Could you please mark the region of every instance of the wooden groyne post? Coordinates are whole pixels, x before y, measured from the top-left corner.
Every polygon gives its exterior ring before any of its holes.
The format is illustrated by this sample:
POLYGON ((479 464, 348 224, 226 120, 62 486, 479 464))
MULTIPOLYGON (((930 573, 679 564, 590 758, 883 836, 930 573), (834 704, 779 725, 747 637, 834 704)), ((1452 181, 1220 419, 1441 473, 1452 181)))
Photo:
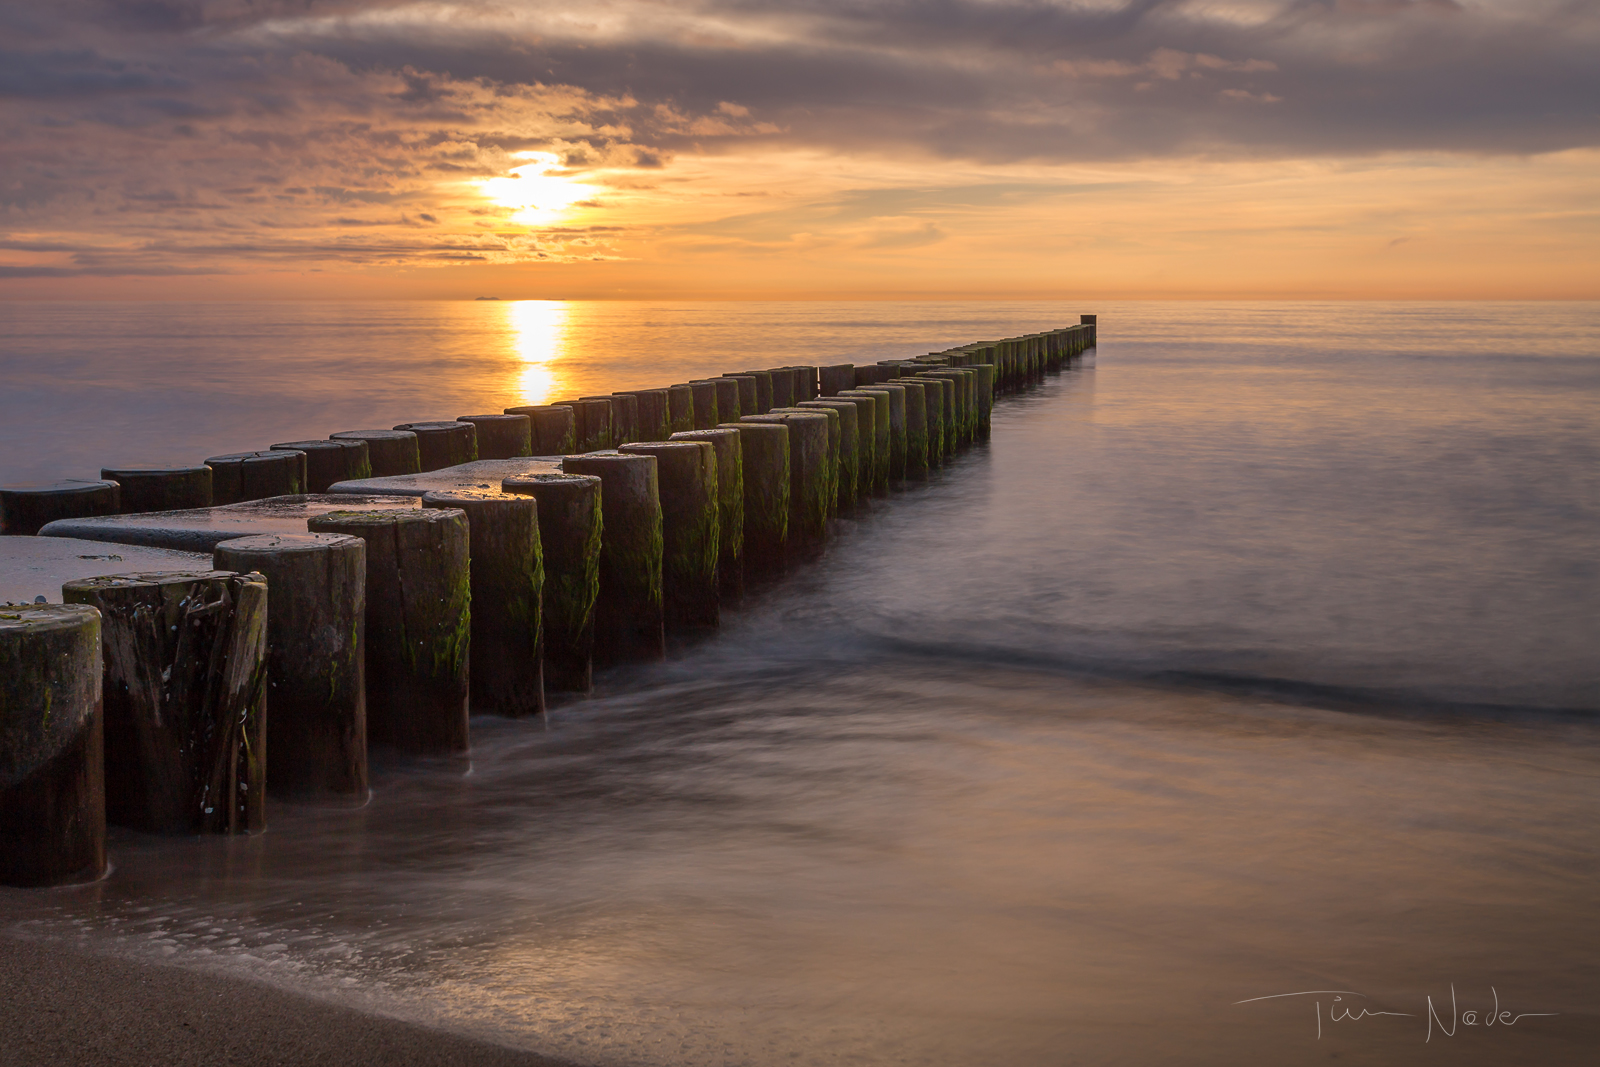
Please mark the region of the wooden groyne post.
POLYGON ((468 668, 471 632, 468 523, 461 509, 398 508, 385 510, 333 512, 308 520, 309 531, 358 537, 366 542, 366 670, 368 739, 416 754, 454 754, 468 750, 468 668))
POLYGON ((470 617, 470 708, 475 712, 515 718, 545 712, 541 610, 544 575, 537 502, 535 497, 494 491, 454 490, 426 492, 422 498, 423 508, 458 509, 465 513, 469 534, 471 608, 470 617))
POLYGON ((563 472, 600 478, 604 529, 601 546, 599 595, 595 613, 594 659, 597 665, 662 658, 665 654, 662 572, 663 546, 663 520, 655 456, 603 452, 563 458, 563 472))
POLYGON ((365 668, 366 592, 366 544, 359 537, 310 533, 294 535, 259 534, 223 542, 215 547, 213 561, 218 570, 265 575, 268 587, 267 640, 267 788, 270 795, 288 798, 343 798, 365 800, 368 787, 365 668))
POLYGON ((63 585, 64 602, 94 607, 102 616, 106 818, 109 822, 156 833, 244 833, 265 830, 265 810, 268 590, 262 574, 213 571, 202 573, 154 573, 79 579, 63 585))
POLYGON ((98 879, 106 871, 101 621, 99 612, 87 605, 45 604, 0 607, 0 885, 51 886, 98 879))
POLYGON ((548 692, 588 694, 591 690, 595 613, 599 592, 603 527, 600 478, 574 474, 536 474, 502 480, 503 492, 534 497, 538 505, 538 526, 545 577, 541 595, 542 613, 544 683, 548 692))

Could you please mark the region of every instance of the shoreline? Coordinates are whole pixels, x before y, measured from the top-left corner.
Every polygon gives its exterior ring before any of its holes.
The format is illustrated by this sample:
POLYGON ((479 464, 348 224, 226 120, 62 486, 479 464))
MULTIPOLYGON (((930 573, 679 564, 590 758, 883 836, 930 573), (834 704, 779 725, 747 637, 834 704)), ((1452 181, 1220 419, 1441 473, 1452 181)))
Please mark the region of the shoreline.
POLYGON ((265 982, 87 951, 54 938, 30 939, 0 929, 0 1063, 4 1067, 73 1067, 91 1062, 102 1067, 182 1067, 334 1065, 341 1067, 428 1067, 471 1064, 475 1067, 579 1067, 573 1063, 334 1003, 265 982))

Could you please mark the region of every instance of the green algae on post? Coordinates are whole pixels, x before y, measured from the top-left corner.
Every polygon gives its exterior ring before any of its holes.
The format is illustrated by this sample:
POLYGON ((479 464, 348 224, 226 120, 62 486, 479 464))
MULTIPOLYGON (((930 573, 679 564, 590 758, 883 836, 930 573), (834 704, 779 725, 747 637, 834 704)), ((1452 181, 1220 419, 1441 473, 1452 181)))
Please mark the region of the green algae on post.
POLYGON ((662 658, 665 654, 662 577, 663 557, 663 521, 655 457, 615 452, 600 452, 563 458, 563 472, 599 477, 604 524, 600 563, 600 593, 595 615, 594 658, 597 665, 662 658))
POLYGON ((926 383, 913 377, 903 377, 896 380, 894 384, 904 390, 905 420, 905 447, 904 476, 909 480, 925 480, 928 472, 928 450, 926 383))
POLYGON ((838 416, 839 445, 835 476, 836 492, 836 512, 852 511, 858 498, 858 483, 861 472, 860 433, 860 408, 855 400, 847 398, 829 398, 803 402, 796 406, 802 409, 825 409, 834 411, 838 416))
POLYGON ((458 508, 466 514, 469 534, 471 603, 469 692, 471 712, 516 718, 545 712, 542 661, 541 599, 544 579, 536 500, 529 496, 477 490, 448 490, 427 492, 422 499, 423 508, 458 508))
POLYGON ((688 384, 675 384, 668 387, 669 433, 686 432, 695 428, 695 420, 693 390, 688 384))
POLYGON ((542 617, 544 640, 544 681, 547 692, 587 693, 591 690, 595 611, 600 589, 600 566, 603 531, 600 478, 573 474, 536 474, 503 479, 502 491, 534 497, 538 505, 538 530, 544 567, 542 617))
POLYGON ((724 424, 717 429, 738 430, 744 491, 744 537, 743 558, 747 576, 763 577, 781 571, 786 564, 790 514, 790 439, 786 426, 755 423, 745 418, 738 423, 724 424))
POLYGON ((718 489, 718 512, 720 547, 717 569, 721 597, 724 603, 736 602, 744 593, 744 519, 745 499, 743 449, 739 431, 724 426, 674 435, 673 440, 701 441, 710 443, 715 449, 718 489))
POLYGON ((688 383, 692 396, 694 429, 700 430, 712 428, 724 419, 719 416, 719 401, 715 382, 708 380, 695 380, 688 383))
MULTIPOLYGON (((615 395, 632 397, 636 403, 636 410, 633 441, 642 442, 666 440, 671 432, 671 415, 669 403, 669 392, 666 388, 618 391, 615 395)), ((572 452, 576 449, 569 448, 565 452, 572 452)))
POLYGON ((418 754, 446 754, 468 750, 468 660, 471 622, 468 524, 460 509, 399 508, 386 510, 332 512, 307 521, 312 532, 349 534, 366 540, 366 670, 369 739, 418 754))
POLYGON ((720 616, 718 565, 720 553, 719 490, 715 449, 711 442, 675 438, 671 441, 625 445, 620 452, 655 457, 663 519, 663 590, 664 620, 668 634, 719 626, 720 616))
POLYGON ((827 514, 830 519, 838 514, 838 489, 840 481, 839 470, 842 452, 842 415, 828 404, 813 408, 808 400, 799 404, 785 408, 775 408, 771 414, 805 413, 812 412, 821 414, 828 418, 828 454, 826 476, 827 514))
POLYGON ((810 555, 820 550, 826 535, 829 507, 828 495, 832 484, 828 476, 829 458, 829 419, 821 412, 806 411, 743 417, 739 425, 752 423, 780 425, 789 432, 790 488, 789 547, 792 555, 810 555))

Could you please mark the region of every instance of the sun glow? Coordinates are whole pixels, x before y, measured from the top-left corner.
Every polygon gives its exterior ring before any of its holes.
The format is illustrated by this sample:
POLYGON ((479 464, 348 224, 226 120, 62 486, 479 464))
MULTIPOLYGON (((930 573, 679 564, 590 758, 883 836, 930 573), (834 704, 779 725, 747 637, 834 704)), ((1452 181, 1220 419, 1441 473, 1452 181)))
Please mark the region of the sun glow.
POLYGON ((516 390, 525 405, 542 404, 553 395, 559 380, 555 369, 565 355, 568 309, 564 302, 531 300, 505 304, 515 352, 521 362, 516 390))
POLYGON ((526 224, 547 224, 557 220, 574 205, 589 198, 598 191, 595 186, 569 180, 554 172, 560 170, 560 158, 553 154, 538 152, 521 152, 514 157, 530 161, 511 169, 507 175, 482 180, 479 184, 484 195, 500 206, 512 209, 511 221, 526 224))

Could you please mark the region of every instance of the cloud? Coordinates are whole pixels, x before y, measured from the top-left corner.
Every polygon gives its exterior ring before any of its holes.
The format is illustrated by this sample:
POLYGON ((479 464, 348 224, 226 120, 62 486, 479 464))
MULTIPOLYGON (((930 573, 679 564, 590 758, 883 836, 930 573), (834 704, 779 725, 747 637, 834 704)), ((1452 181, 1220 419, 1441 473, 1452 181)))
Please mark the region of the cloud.
MULTIPOLYGON (((1223 6, 1191 0, 678 0, 435 0, 59 0, 51 5, 0 0, 0 135, 0 227, 47 235, 54 251, 9 250, 8 270, 72 270, 111 234, 148 261, 230 269, 238 256, 427 259, 441 255, 562 257, 578 250, 511 236, 479 249, 484 229, 508 228, 471 183, 510 171, 522 151, 548 152, 602 191, 638 195, 641 173, 670 182, 675 160, 770 150, 917 160, 976 168, 1181 158, 1240 159, 1344 158, 1417 151, 1497 155, 1548 153, 1600 143, 1600 5, 1580 0, 1238 0, 1223 6), (223 249, 192 237, 222 231, 321 234, 350 228, 415 230, 417 217, 463 243, 444 252, 399 240, 361 252, 319 241, 223 249)), ((938 239, 934 221, 921 220, 875 247, 938 239)), ((606 195, 587 205, 630 202, 606 195)), ((621 254, 610 245, 582 256, 621 254)))

